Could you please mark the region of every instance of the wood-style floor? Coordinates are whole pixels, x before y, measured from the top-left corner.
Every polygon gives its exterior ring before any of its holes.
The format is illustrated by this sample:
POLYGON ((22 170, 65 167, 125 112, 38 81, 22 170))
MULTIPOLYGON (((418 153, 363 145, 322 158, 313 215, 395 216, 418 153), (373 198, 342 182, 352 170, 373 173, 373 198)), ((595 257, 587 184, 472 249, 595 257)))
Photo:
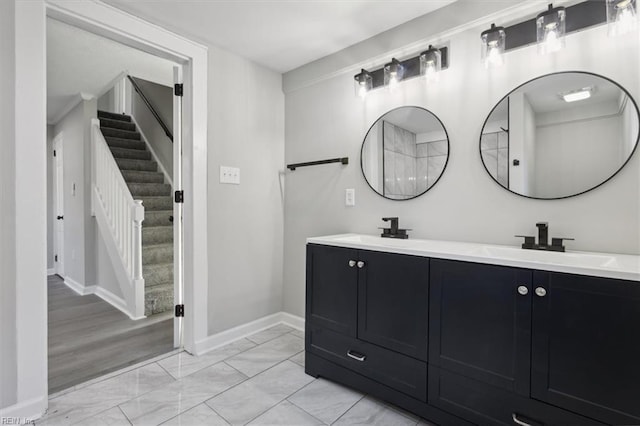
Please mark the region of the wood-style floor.
POLYGON ((173 322, 171 314, 134 321, 126 315, 95 295, 81 296, 66 286, 58 275, 48 276, 48 337, 49 393, 51 394, 78 384, 168 352, 173 351, 173 322))

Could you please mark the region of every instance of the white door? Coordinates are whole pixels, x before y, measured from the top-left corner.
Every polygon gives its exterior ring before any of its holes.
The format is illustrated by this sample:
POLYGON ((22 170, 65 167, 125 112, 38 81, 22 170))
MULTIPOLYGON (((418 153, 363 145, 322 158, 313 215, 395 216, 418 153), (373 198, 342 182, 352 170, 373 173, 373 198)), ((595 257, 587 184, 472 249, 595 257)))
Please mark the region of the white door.
MULTIPOLYGON (((174 88, 173 119, 173 179, 174 189, 174 220, 173 224, 174 230, 174 295, 175 305, 184 305, 183 257, 183 208, 184 204, 181 202, 176 202, 175 192, 183 190, 182 181, 182 93, 178 96, 174 88)), ((174 320, 174 347, 183 347, 183 337, 184 317, 180 317, 176 316, 174 320)), ((174 69, 174 84, 182 87, 183 80, 182 75, 182 67, 175 66, 174 69)), ((192 307, 185 307, 185 309, 192 309, 192 307)))
POLYGON ((64 278, 64 193, 63 162, 63 134, 61 133, 54 138, 53 142, 54 158, 53 156, 54 166, 53 200, 54 206, 53 212, 54 234, 54 272, 64 278))

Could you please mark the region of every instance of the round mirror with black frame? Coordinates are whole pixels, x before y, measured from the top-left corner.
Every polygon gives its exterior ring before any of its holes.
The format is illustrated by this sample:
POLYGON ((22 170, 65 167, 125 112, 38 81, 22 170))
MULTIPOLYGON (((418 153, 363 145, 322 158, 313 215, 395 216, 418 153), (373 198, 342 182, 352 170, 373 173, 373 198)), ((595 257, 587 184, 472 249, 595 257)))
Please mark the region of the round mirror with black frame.
POLYGON ((367 132, 363 142, 360 156, 362 172, 369 186, 379 195, 392 200, 406 200, 415 198, 423 194, 435 185, 442 175, 447 165, 449 153, 449 141, 447 132, 441 121, 431 112, 421 107, 413 106, 404 106, 389 111, 376 120, 367 132))
POLYGON ((626 89, 612 80, 602 76, 586 72, 567 71, 545 75, 526 82, 509 93, 494 107, 485 121, 480 138, 480 154, 485 168, 490 176, 502 187, 518 195, 538 199, 562 199, 585 193, 605 183, 621 170, 635 152, 640 134, 640 115, 637 105, 626 89))

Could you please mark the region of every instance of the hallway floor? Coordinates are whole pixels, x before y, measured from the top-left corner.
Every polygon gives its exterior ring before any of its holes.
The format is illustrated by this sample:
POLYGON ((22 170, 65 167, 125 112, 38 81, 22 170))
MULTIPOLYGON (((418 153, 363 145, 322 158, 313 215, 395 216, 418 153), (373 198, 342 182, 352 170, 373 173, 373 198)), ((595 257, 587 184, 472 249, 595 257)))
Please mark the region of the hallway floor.
POLYGON ((173 345, 173 323, 172 314, 159 315, 135 321, 94 294, 81 296, 65 285, 62 279, 56 275, 48 276, 48 348, 49 390, 51 394, 89 380, 174 350, 173 345))
POLYGON ((90 384, 70 392, 54 395, 50 398, 48 415, 36 424, 41 425, 62 425, 71 424, 94 425, 245 425, 345 425, 360 424, 393 426, 415 425, 427 426, 421 419, 394 407, 353 390, 322 379, 316 379, 304 373, 304 333, 284 325, 278 325, 197 357, 182 352, 142 364, 136 368, 90 384))

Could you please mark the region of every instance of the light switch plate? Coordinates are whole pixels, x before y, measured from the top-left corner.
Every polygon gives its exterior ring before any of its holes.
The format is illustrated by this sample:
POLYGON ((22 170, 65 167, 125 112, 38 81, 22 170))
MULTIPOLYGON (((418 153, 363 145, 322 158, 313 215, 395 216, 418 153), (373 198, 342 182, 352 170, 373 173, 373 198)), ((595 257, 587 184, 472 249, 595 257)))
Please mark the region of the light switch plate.
POLYGON ((347 188, 349 189, 345 189, 345 206, 355 206, 355 189, 351 188, 347 188))
POLYGON ((220 166, 220 183, 230 184, 234 184, 239 185, 240 183, 240 170, 239 168, 224 166, 220 166))

